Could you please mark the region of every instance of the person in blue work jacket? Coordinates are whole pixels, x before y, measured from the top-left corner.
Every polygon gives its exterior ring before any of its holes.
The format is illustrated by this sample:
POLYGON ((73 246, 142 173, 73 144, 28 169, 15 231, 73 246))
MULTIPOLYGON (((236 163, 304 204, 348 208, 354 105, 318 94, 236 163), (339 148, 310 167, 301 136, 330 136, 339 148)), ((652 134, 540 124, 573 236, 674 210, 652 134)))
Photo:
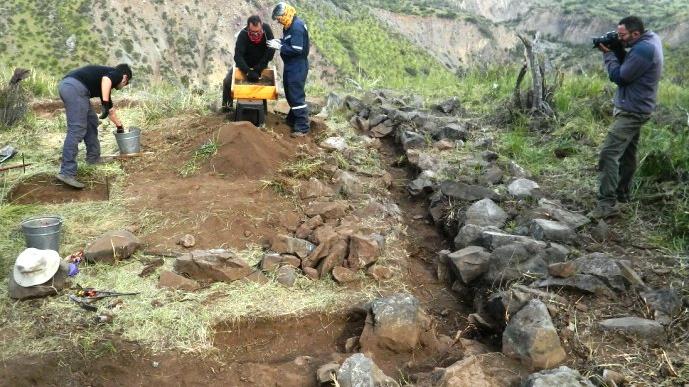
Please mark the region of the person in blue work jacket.
POLYGON ((283 37, 279 39, 273 39, 268 42, 268 46, 280 52, 284 65, 283 82, 286 98, 290 107, 289 113, 286 119, 287 123, 292 129, 291 137, 299 137, 307 135, 310 128, 309 124, 308 109, 305 98, 305 87, 308 71, 309 37, 308 30, 303 20, 296 16, 296 9, 287 3, 281 2, 274 7, 272 14, 272 19, 278 21, 283 27, 283 37))

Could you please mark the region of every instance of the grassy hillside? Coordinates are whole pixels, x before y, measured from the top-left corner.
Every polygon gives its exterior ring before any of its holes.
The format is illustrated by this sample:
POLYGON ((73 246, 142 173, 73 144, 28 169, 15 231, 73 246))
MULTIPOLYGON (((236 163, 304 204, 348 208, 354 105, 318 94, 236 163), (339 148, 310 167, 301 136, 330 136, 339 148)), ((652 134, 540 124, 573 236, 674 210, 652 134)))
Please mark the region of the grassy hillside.
POLYGON ((53 74, 62 73, 80 64, 105 60, 107 53, 99 36, 93 32, 93 23, 92 2, 88 0, 61 1, 57 0, 13 0, 3 2, 0 7, 0 62, 9 67, 35 67, 53 74))

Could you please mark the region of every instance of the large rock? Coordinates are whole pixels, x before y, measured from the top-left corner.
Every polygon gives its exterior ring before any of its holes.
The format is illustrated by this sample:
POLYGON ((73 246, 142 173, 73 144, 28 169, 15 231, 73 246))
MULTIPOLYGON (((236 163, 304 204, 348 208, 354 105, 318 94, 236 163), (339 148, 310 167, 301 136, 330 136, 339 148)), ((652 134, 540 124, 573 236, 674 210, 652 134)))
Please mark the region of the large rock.
POLYGON ((440 127, 432 132, 432 135, 435 140, 459 140, 466 141, 468 137, 468 132, 465 127, 457 123, 452 123, 440 127))
POLYGON ((604 320, 599 323, 600 328, 604 330, 617 331, 637 336, 639 338, 650 343, 659 344, 664 343, 667 339, 663 325, 659 322, 637 317, 623 317, 604 320))
POLYGON ((601 253, 594 253, 572 260, 576 267, 577 274, 567 278, 549 278, 536 282, 534 286, 541 287, 562 287, 600 295, 613 296, 615 291, 621 292, 627 290, 626 279, 623 272, 620 267, 618 260, 613 259, 601 253))
POLYGON ((61 262, 57 272, 50 280, 42 284, 29 287, 23 287, 17 284, 14 279, 13 269, 10 269, 8 277, 8 294, 10 298, 18 300, 25 300, 45 297, 55 295, 69 285, 68 274, 70 265, 65 262, 61 262))
POLYGON ((327 255, 319 262, 318 267, 318 272, 320 277, 323 278, 332 272, 335 267, 343 266, 348 252, 348 240, 343 238, 336 241, 329 250, 327 255))
POLYGON ((493 226, 499 228, 503 227, 509 215, 491 199, 486 198, 476 202, 468 208, 465 215, 466 217, 465 224, 472 224, 480 226, 493 226))
POLYGON ((357 353, 346 359, 341 366, 337 373, 337 382, 339 386, 344 387, 399 387, 399 384, 393 379, 384 374, 382 370, 371 359, 360 353, 357 353))
POLYGON ((348 267, 354 270, 367 267, 376 262, 381 253, 381 247, 377 239, 371 236, 367 236, 359 234, 355 234, 350 237, 349 246, 349 253, 347 259, 348 267))
POLYGON ((568 210, 558 203, 544 198, 539 200, 539 209, 554 219, 565 223, 576 229, 591 222, 586 216, 568 210))
POLYGON ((305 212, 307 216, 311 217, 319 215, 325 220, 339 219, 345 216, 347 211, 349 208, 349 204, 345 201, 334 201, 332 202, 315 202, 311 203, 306 207, 305 212))
POLYGON ((94 262, 110 263, 129 258, 140 246, 140 241, 135 235, 128 231, 124 230, 113 231, 108 232, 97 239, 88 246, 84 253, 85 258, 89 261, 94 262))
POLYGON ((300 187, 299 192, 300 198, 303 200, 317 198, 325 197, 329 197, 334 195, 334 191, 329 187, 328 187, 319 180, 312 177, 308 182, 300 187))
POLYGON ((445 181, 440 184, 441 193, 453 199, 473 202, 479 200, 486 198, 498 200, 499 196, 492 190, 488 188, 480 186, 467 184, 466 183, 451 181, 445 181))
POLYGON ((435 387, 483 387, 506 386, 515 385, 520 379, 521 370, 519 364, 514 364, 514 361, 498 353, 490 353, 479 355, 471 355, 442 370, 440 374, 429 384, 435 387))
POLYGON ((341 194, 347 196, 351 196, 355 195, 360 194, 364 191, 364 185, 358 177, 351 173, 344 171, 339 171, 335 174, 334 179, 336 190, 341 194))
POLYGON ((558 242, 570 242, 576 239, 576 234, 570 226, 563 222, 554 221, 543 219, 534 219, 530 227, 530 233, 536 240, 546 240, 558 242))
POLYGON ((508 187, 508 192, 513 196, 519 199, 523 199, 530 198, 534 197, 540 194, 539 192, 540 186, 534 181, 522 178, 520 178, 513 181, 508 187))
POLYGON ((232 253, 224 250, 211 250, 209 251, 195 251, 182 255, 176 259, 173 266, 175 272, 189 277, 196 280, 207 281, 232 282, 244 278, 254 271, 244 260, 237 257, 232 253))
POLYGON ((454 245, 456 249, 461 249, 473 245, 483 245, 482 235, 486 231, 492 231, 498 233, 503 233, 500 229, 493 227, 485 227, 472 224, 466 224, 461 227, 456 236, 454 240, 454 245))
POLYGON ((374 352, 378 347, 398 353, 407 353, 411 352, 420 345, 422 333, 429 328, 430 321, 421 308, 419 300, 409 294, 396 294, 389 297, 373 300, 360 340, 363 353, 369 350, 374 352))
POLYGON ((534 369, 547 369, 558 365, 566 359, 566 354, 561 345, 559 337, 546 306, 541 300, 533 299, 512 317, 503 333, 502 342, 502 352, 509 356, 519 360, 528 367, 534 369))
POLYGON ((520 279, 524 276, 531 278, 536 277, 545 277, 548 270, 548 257, 544 250, 534 245, 519 243, 514 243, 509 245, 501 246, 494 250, 490 257, 486 279, 494 284, 499 284, 520 279))
POLYGON ((481 308, 484 313, 494 321, 504 324, 509 316, 513 316, 527 304, 531 299, 538 299, 547 304, 562 305, 567 305, 567 300, 562 297, 555 294, 531 288, 521 285, 514 285, 510 288, 493 294, 489 296, 484 306, 481 308))
POLYGON ((157 286, 160 288, 168 288, 177 290, 192 291, 198 290, 200 287, 199 283, 195 281, 185 277, 173 272, 165 270, 167 271, 161 271, 159 281, 157 286))
POLYGON ((341 152, 349 148, 345 139, 341 137, 329 137, 322 141, 319 145, 324 149, 328 151, 339 151, 341 152))
POLYGON ((411 131, 406 131, 401 134, 400 141, 403 148, 406 151, 410 149, 418 149, 422 148, 426 146, 426 140, 421 134, 411 131))
POLYGON ((272 239, 271 246, 271 250, 279 254, 293 254, 301 258, 306 258, 315 249, 315 245, 308 241, 302 239, 294 238, 284 235, 275 235, 272 239))
POLYGON ((671 323, 674 317, 681 313, 683 305, 682 299, 679 293, 676 289, 664 288, 666 289, 653 290, 649 290, 639 293, 648 307, 654 312, 654 316, 657 321, 666 324, 671 323))
POLYGON ((466 284, 468 284, 482 276, 487 271, 491 255, 485 248, 478 246, 471 246, 455 252, 447 256, 450 261, 455 272, 462 280, 466 284))
POLYGON ((595 386, 589 380, 585 378, 577 371, 565 366, 560 367, 555 369, 545 370, 531 375, 522 382, 521 387, 593 387, 595 386))

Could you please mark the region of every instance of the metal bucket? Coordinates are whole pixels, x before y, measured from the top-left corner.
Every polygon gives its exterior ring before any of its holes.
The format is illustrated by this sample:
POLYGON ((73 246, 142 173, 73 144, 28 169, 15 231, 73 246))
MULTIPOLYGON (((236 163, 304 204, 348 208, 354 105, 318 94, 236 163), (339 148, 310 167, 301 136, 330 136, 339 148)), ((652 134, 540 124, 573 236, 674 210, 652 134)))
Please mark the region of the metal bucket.
POLYGON ((141 130, 138 128, 130 128, 129 132, 121 133, 113 132, 115 136, 117 144, 121 154, 129 154, 140 153, 140 136, 141 130))
POLYGON ((62 218, 55 216, 45 216, 41 217, 36 217, 27 219, 21 222, 21 226, 25 239, 27 248, 33 247, 38 249, 59 251, 60 231, 62 223, 62 218))

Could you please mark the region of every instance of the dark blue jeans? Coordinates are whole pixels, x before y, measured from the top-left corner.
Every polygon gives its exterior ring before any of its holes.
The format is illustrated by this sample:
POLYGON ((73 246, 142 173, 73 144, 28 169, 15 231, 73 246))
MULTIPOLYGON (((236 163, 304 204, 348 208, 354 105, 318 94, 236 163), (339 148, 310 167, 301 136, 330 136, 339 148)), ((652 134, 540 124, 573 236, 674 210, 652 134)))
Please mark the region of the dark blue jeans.
POLYGON ((81 82, 73 78, 65 78, 60 83, 58 87, 59 94, 65 106, 67 123, 67 134, 64 142, 62 156, 62 162, 60 172, 62 175, 75 177, 77 173, 77 163, 78 145, 83 140, 86 145, 86 161, 96 161, 100 156, 101 151, 98 136, 98 128, 99 122, 98 117, 91 107, 89 91, 81 82))
POLYGON ((293 128, 293 131, 307 133, 310 128, 309 124, 308 109, 306 102, 305 88, 308 71, 308 61, 299 61, 295 63, 285 64, 283 79, 283 84, 287 101, 290 107, 290 111, 286 119, 287 123, 293 128))

